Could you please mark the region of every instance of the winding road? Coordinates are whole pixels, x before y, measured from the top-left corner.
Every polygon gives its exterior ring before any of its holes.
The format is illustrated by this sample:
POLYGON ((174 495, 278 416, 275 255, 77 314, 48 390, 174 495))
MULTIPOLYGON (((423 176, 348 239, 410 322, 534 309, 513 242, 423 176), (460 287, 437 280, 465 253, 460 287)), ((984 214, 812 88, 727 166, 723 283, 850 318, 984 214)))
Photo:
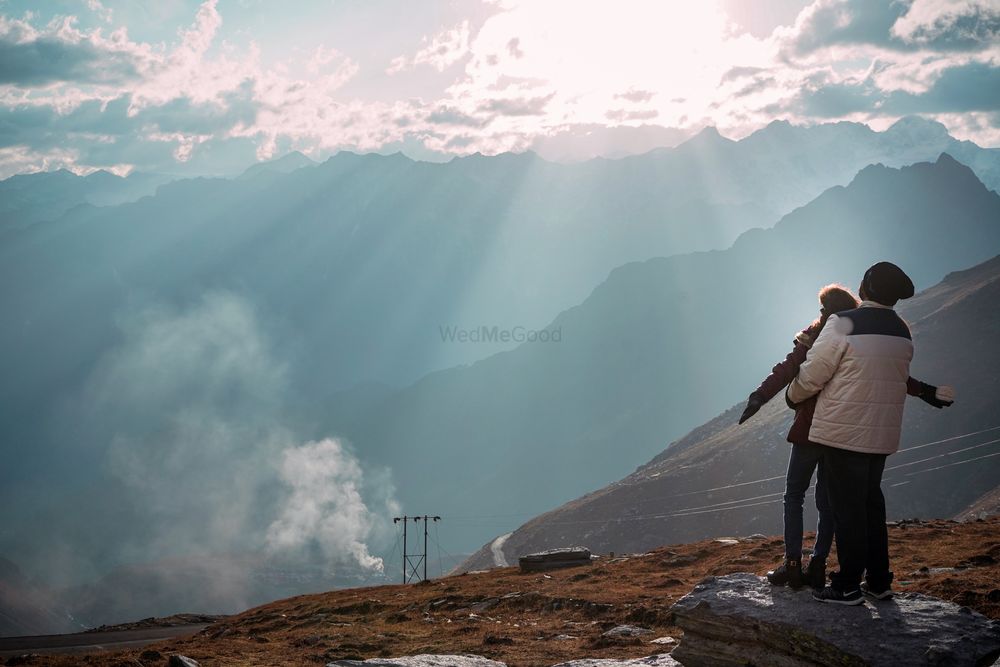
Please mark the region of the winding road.
POLYGON ((509 567, 509 565, 502 550, 504 543, 511 537, 512 533, 507 533, 495 539, 490 547, 495 565, 497 567, 509 567))
POLYGON ((23 654, 88 653, 136 648, 162 640, 193 635, 205 628, 209 624, 194 624, 164 627, 144 628, 128 630, 115 630, 104 632, 91 632, 67 634, 14 637, 0 637, 0 657, 5 658, 23 654))

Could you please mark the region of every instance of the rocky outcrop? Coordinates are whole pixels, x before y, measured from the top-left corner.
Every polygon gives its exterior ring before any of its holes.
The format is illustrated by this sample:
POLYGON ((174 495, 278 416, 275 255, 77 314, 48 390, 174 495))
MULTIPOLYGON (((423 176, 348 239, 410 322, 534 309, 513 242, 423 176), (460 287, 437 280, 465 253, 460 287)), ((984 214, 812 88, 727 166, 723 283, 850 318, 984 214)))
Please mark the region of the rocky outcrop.
POLYGON ((671 607, 676 623, 685 633, 672 657, 687 667, 716 667, 752 664, 791 667, 825 665, 843 667, 855 665, 990 665, 1000 654, 1000 624, 962 606, 917 593, 902 593, 889 600, 852 607, 821 604, 812 599, 809 591, 772 587, 761 577, 744 573, 706 579, 671 607))
MULTIPOLYGON (((362 661, 344 660, 329 663, 326 667, 362 667, 366 666, 387 667, 506 667, 505 663, 493 661, 480 656, 470 655, 419 655, 397 658, 379 658, 362 661)), ((583 659, 560 663, 552 667, 678 667, 679 663, 673 660, 668 653, 629 660, 603 659, 583 659)))
POLYGON ((680 663, 675 660, 668 654, 661 654, 635 659, 627 660, 605 659, 587 659, 575 660, 554 665, 553 667, 679 667, 680 663))
POLYGON ((526 555, 519 558, 519 565, 522 572, 532 572, 587 565, 591 565, 591 552, 585 547, 569 547, 550 550, 526 555))
POLYGON ((328 663, 326 667, 361 667, 365 666, 388 667, 506 667, 505 663, 494 661, 481 656, 473 655, 435 655, 424 654, 394 658, 377 658, 360 661, 356 660, 340 660, 328 663))

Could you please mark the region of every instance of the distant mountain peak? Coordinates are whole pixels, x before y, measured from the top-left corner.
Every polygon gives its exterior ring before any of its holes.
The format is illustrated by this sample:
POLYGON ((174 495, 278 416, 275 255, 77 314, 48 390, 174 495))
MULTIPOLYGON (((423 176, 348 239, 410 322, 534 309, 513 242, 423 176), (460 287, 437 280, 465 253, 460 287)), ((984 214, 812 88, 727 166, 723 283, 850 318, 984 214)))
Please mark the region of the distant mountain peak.
POLYGON ((706 126, 696 134, 681 145, 682 146, 707 147, 714 147, 738 143, 721 135, 716 126, 706 126))
POLYGON ((968 168, 950 155, 950 154, 946 152, 942 152, 934 164, 945 166, 959 166, 964 168, 968 168))
POLYGON ((914 115, 910 115, 900 118, 883 133, 892 136, 905 136, 914 140, 925 141, 932 139, 947 140, 952 138, 947 129, 942 123, 935 120, 914 115))
POLYGON ((301 152, 296 150, 289 153, 279 158, 258 163, 247 168, 240 177, 241 179, 252 177, 265 172, 276 173, 289 173, 303 167, 316 166, 316 162, 301 152))
POLYGON ((985 187, 972 169, 957 160, 946 152, 942 152, 936 160, 920 162, 898 168, 887 166, 881 163, 870 164, 858 172, 851 183, 857 183, 864 182, 870 179, 882 179, 887 172, 916 173, 927 171, 944 176, 949 174, 952 179, 957 178, 963 181, 967 180, 968 184, 973 187, 985 187))

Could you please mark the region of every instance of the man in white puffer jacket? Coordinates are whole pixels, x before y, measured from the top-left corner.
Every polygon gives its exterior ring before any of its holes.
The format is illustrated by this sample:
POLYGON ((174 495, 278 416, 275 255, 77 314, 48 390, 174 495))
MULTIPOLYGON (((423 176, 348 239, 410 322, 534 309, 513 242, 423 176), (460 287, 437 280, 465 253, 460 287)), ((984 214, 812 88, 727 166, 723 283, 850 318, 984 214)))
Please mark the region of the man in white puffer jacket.
MULTIPOLYGON (((860 289, 861 307, 831 316, 787 390, 788 402, 799 403, 818 394, 815 412, 809 432, 809 440, 827 447, 823 454, 830 499, 835 516, 839 571, 831 574, 831 585, 813 595, 820 601, 851 605, 863 603, 865 593, 880 600, 891 596, 885 502, 880 486, 887 456, 899 449, 902 417, 913 347, 908 327, 892 308, 897 301, 914 295, 914 284, 899 267, 889 262, 879 262, 867 270, 860 289)), ((940 399, 950 400, 949 389, 942 386, 940 399)))

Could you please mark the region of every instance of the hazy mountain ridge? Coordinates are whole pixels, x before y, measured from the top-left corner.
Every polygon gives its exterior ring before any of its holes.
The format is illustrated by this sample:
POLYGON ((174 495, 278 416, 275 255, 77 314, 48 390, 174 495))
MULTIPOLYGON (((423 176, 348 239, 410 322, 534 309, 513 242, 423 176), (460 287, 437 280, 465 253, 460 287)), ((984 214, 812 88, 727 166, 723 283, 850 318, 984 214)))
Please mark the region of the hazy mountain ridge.
MULTIPOLYGON (((657 544, 680 542, 712 536, 759 532, 776 533, 782 528, 780 498, 788 446, 784 439, 793 416, 778 396, 745 425, 737 425, 742 402, 687 434, 626 478, 535 518, 510 535, 503 547, 508 559, 522 553, 579 542, 597 551, 638 552, 657 544)), ((1000 362, 991 344, 1000 331, 1000 320, 993 306, 1000 301, 1000 256, 970 269, 949 274, 941 283, 900 304, 899 312, 910 322, 917 350, 911 374, 932 383, 956 385, 959 399, 953 407, 940 412, 911 397, 906 408, 902 451, 889 459, 885 485, 890 517, 944 518, 987 511, 995 505, 997 475, 1000 464, 993 456, 969 465, 947 465, 998 450, 999 445, 989 443, 1000 436, 990 389, 1000 376, 1000 362), (941 440, 946 442, 907 452, 907 448, 941 440), (970 453, 953 456, 946 452, 972 447, 970 453)), ((490 566, 493 560, 488 544, 463 565, 466 569, 490 566)))
POLYGON ((284 156, 252 165, 240 174, 239 179, 246 179, 255 178, 269 174, 288 174, 302 168, 316 166, 318 163, 299 151, 292 151, 284 156))
POLYGON ((157 186, 169 180, 168 176, 135 172, 124 178, 103 170, 80 176, 64 169, 55 171, 16 175, 0 181, 0 234, 5 234, 14 229, 21 229, 37 222, 54 220, 73 208, 82 204, 98 206, 111 206, 131 201, 154 193, 157 186))

